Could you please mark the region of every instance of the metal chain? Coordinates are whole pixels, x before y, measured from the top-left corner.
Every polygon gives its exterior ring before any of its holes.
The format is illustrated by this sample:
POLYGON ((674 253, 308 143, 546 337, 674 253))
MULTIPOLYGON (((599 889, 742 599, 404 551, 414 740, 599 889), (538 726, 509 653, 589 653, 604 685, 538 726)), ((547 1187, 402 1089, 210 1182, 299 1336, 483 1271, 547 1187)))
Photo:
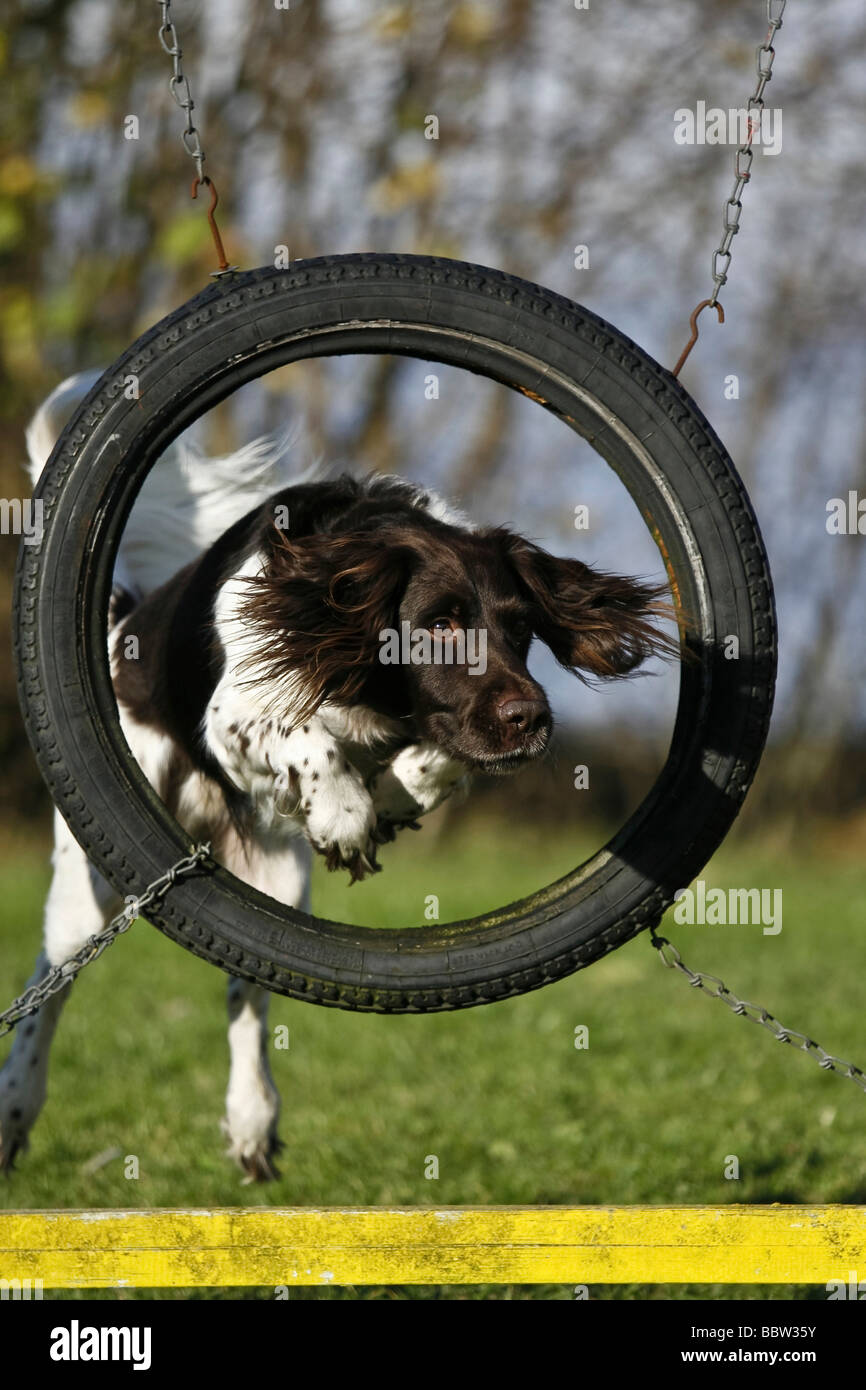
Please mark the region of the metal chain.
POLYGON ((658 951, 660 958, 665 966, 679 971, 687 978, 691 986, 725 1003, 733 1012, 767 1029, 781 1042, 789 1044, 813 1057, 822 1069, 836 1072, 853 1081, 866 1093, 866 1073, 855 1065, 833 1056, 807 1035, 784 1026, 763 1007, 741 1000, 728 989, 721 979, 709 974, 694 971, 685 964, 677 948, 664 937, 652 931, 651 943, 658 951))
POLYGON ((99 932, 91 936, 78 951, 60 965, 50 968, 41 981, 25 990, 0 1016, 0 1037, 10 1032, 21 1019, 36 1012, 52 996, 65 989, 84 967, 99 957, 118 936, 128 931, 136 918, 168 892, 178 878, 187 874, 211 856, 211 845, 207 843, 198 845, 192 854, 180 860, 164 874, 150 884, 141 895, 128 901, 123 910, 99 932))
POLYGON ((161 23, 158 34, 161 45, 173 62, 173 75, 169 83, 169 89, 176 103, 186 115, 187 123, 181 137, 184 148, 195 162, 198 180, 203 181, 205 177, 203 170, 205 158, 199 133, 193 122, 192 113, 195 105, 188 80, 182 69, 182 53, 177 32, 170 14, 171 0, 157 0, 161 10, 161 23))
POLYGON ((741 196, 751 176, 751 168, 754 157, 753 142, 760 130, 764 108, 763 92, 771 78, 775 52, 773 40, 782 23, 782 18, 788 0, 767 0, 768 31, 764 41, 756 50, 757 86, 747 104, 747 137, 735 154, 735 184, 723 210, 724 233, 719 246, 713 254, 711 266, 714 289, 709 302, 711 306, 715 305, 720 290, 727 281, 727 274, 732 259, 731 244, 739 228, 739 220, 742 209, 741 196))
POLYGON ((747 127, 745 140, 738 148, 735 155, 735 180, 733 189, 723 208, 723 234, 719 245, 712 255, 711 268, 713 287, 712 295, 697 306, 690 318, 691 336, 671 374, 677 377, 698 338, 697 318, 705 308, 715 308, 720 323, 724 323, 724 311, 717 298, 727 279, 732 257, 731 245, 739 227, 742 205, 742 194, 751 176, 751 168, 754 157, 753 142, 760 130, 765 105, 763 95, 766 87, 771 79, 775 52, 773 41, 777 32, 782 26, 782 17, 788 0, 767 0, 768 29, 764 41, 756 50, 757 86, 747 103, 747 127))
POLYGON ((169 89, 174 100, 186 116, 186 125, 181 136, 184 149, 196 165, 196 176, 192 184, 191 195, 195 200, 200 184, 210 187, 211 197, 207 216, 217 254, 219 269, 214 275, 214 279, 238 268, 228 263, 214 215, 218 200, 218 193, 212 179, 204 172, 205 156, 200 135, 193 121, 194 103, 189 82, 182 68, 182 52, 177 31, 170 14, 171 0, 155 0, 161 11, 161 22, 158 33, 161 46, 172 60, 173 73, 169 83, 169 89))

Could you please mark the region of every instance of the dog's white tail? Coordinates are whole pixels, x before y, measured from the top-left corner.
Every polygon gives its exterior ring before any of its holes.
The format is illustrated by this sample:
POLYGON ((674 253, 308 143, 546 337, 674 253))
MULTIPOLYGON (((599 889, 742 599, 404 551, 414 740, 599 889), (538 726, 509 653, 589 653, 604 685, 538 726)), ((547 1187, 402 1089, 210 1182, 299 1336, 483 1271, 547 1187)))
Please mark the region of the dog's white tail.
MULTIPOLYGON (((278 436, 261 436, 229 456, 206 457, 198 445, 195 424, 168 448, 151 471, 135 503, 123 536, 115 574, 116 583, 138 599, 155 589, 217 540, 235 521, 283 487, 319 476, 318 462, 301 471, 291 463, 297 454, 297 430, 278 436)), ((65 423, 102 374, 93 370, 66 379, 42 404, 28 427, 26 438, 32 478, 35 484, 65 423)))

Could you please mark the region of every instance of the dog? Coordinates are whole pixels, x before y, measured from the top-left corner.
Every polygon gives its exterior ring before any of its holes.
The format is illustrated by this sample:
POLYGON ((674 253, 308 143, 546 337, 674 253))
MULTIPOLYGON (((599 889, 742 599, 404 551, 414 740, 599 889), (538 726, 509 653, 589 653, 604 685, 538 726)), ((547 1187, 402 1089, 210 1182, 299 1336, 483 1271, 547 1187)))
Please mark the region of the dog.
MULTIPOLYGON (((583 679, 623 677, 671 647, 658 624, 665 612, 661 588, 551 554, 507 527, 479 528, 431 491, 394 476, 319 478, 298 472, 288 443, 261 439, 223 459, 206 459, 188 434, 171 446, 152 470, 133 509, 119 553, 108 622, 111 668, 122 730, 147 778, 191 838, 211 841, 216 857, 241 879, 287 904, 308 910, 312 856, 357 881, 379 870, 380 848, 465 785, 474 772, 509 775, 546 753, 554 723, 546 694, 526 666, 533 637, 548 646, 560 664, 583 679)), ((228 987, 230 1072, 223 1125, 231 1155, 249 1182, 277 1176, 279 1098, 268 1064, 267 991, 232 977, 228 987)), ((42 950, 31 984, 71 955, 120 908, 118 898, 93 868, 58 813, 42 950)), ((20 1024, 0 1080, 0 1167, 11 1169, 45 1100, 49 1048, 68 988, 20 1024)), ((89 373, 64 382, 39 409, 27 433, 32 476, 37 479, 66 417, 98 377, 89 373)))

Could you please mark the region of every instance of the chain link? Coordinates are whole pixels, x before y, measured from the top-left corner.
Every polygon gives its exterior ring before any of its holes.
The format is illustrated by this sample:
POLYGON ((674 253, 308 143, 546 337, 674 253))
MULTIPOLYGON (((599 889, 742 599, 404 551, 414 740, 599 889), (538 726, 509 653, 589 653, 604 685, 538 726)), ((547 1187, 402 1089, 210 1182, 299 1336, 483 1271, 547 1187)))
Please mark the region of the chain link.
POLYGON ((49 998, 65 989, 85 966, 97 958, 122 934, 129 930, 136 918, 168 892, 178 878, 187 874, 210 857, 212 846, 208 843, 199 845, 192 854, 180 860, 164 874, 150 884, 141 895, 128 901, 122 911, 98 933, 91 936, 80 949, 60 965, 52 967, 38 983, 31 986, 0 1015, 0 1037, 10 1032, 21 1019, 35 1013, 49 998))
POLYGON ((195 162, 198 181, 205 180, 204 169, 205 157, 199 133, 193 122, 192 114, 195 105, 188 80, 182 69, 182 52, 177 32, 170 14, 171 0, 156 0, 161 9, 161 23, 158 33, 161 46, 172 60, 173 74, 169 82, 169 89, 174 100, 186 116, 187 123, 181 138, 185 150, 195 162))
POLYGON ((756 49, 757 87, 747 103, 747 123, 746 138, 735 153, 735 180, 733 189, 723 209, 723 234, 721 242, 713 254, 711 267, 714 287, 709 302, 710 306, 715 305, 720 291, 726 282, 732 257, 731 244, 739 228, 739 221, 742 208, 742 194, 751 176, 752 163, 754 158, 753 141, 759 135, 764 109, 764 91, 771 78, 775 52, 773 41, 782 24, 782 17, 788 0, 767 0, 768 29, 764 42, 756 49))
POLYGON ((161 22, 158 35, 161 46, 172 60, 173 72, 169 82, 169 89, 176 103, 186 116, 186 125, 181 136, 183 147, 196 165, 196 176, 192 182, 191 195, 195 200, 200 184, 210 187, 210 202, 207 212, 207 216, 216 252, 219 269, 211 277, 217 278, 238 268, 228 263, 214 214, 218 201, 217 189, 211 178, 204 172, 205 156, 200 135, 193 121, 194 103, 189 82, 182 68, 182 52, 177 31, 170 14, 171 0, 155 0, 161 11, 161 22))
POLYGON ((712 256, 711 267, 713 289, 710 297, 699 304, 690 319, 691 336, 671 374, 678 376, 698 337, 697 318, 704 308, 715 308, 720 322, 724 322, 724 311, 718 301, 719 293, 727 281, 732 258, 732 242, 739 229, 742 206, 742 194, 750 179, 754 156, 753 143, 760 132, 764 108, 764 90, 771 79, 775 53, 773 43, 776 33, 782 26, 782 20, 787 0, 767 0, 768 29, 764 40, 756 50, 757 85, 747 104, 747 122, 746 137, 735 153, 735 179, 732 191, 723 207, 723 232, 721 241, 712 256))
POLYGON ((678 971, 686 977, 692 987, 722 1001, 734 1013, 762 1026, 772 1033, 778 1041, 789 1044, 813 1057, 822 1069, 836 1072, 853 1081, 866 1093, 866 1073, 853 1064, 833 1056, 806 1034, 784 1026, 763 1007, 740 999, 730 991, 721 979, 709 974, 693 970, 685 964, 677 948, 664 937, 652 931, 651 943, 657 950, 664 966, 678 971))

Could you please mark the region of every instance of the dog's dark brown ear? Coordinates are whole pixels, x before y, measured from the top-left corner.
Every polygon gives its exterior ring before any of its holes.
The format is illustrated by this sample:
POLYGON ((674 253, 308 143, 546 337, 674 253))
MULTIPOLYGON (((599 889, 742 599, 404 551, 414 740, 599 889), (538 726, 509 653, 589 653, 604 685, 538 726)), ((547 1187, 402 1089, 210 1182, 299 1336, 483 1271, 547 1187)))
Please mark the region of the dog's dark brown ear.
POLYGON ((366 534, 318 535, 292 539, 274 527, 267 539, 269 558, 265 573, 251 580, 251 591, 245 613, 260 638, 260 651, 248 662, 251 669, 276 681, 291 680, 299 698, 294 712, 299 719, 310 714, 327 698, 347 702, 357 698, 379 659, 382 629, 398 628, 398 611, 413 556, 409 546, 366 534))
POLYGON ((556 557, 531 543, 515 537, 510 547, 510 560, 531 600, 534 612, 533 629, 565 668, 599 678, 612 678, 630 674, 651 655, 676 656, 679 645, 657 627, 658 620, 675 616, 670 604, 664 602, 665 586, 652 586, 628 577, 598 571, 577 560, 556 557))

